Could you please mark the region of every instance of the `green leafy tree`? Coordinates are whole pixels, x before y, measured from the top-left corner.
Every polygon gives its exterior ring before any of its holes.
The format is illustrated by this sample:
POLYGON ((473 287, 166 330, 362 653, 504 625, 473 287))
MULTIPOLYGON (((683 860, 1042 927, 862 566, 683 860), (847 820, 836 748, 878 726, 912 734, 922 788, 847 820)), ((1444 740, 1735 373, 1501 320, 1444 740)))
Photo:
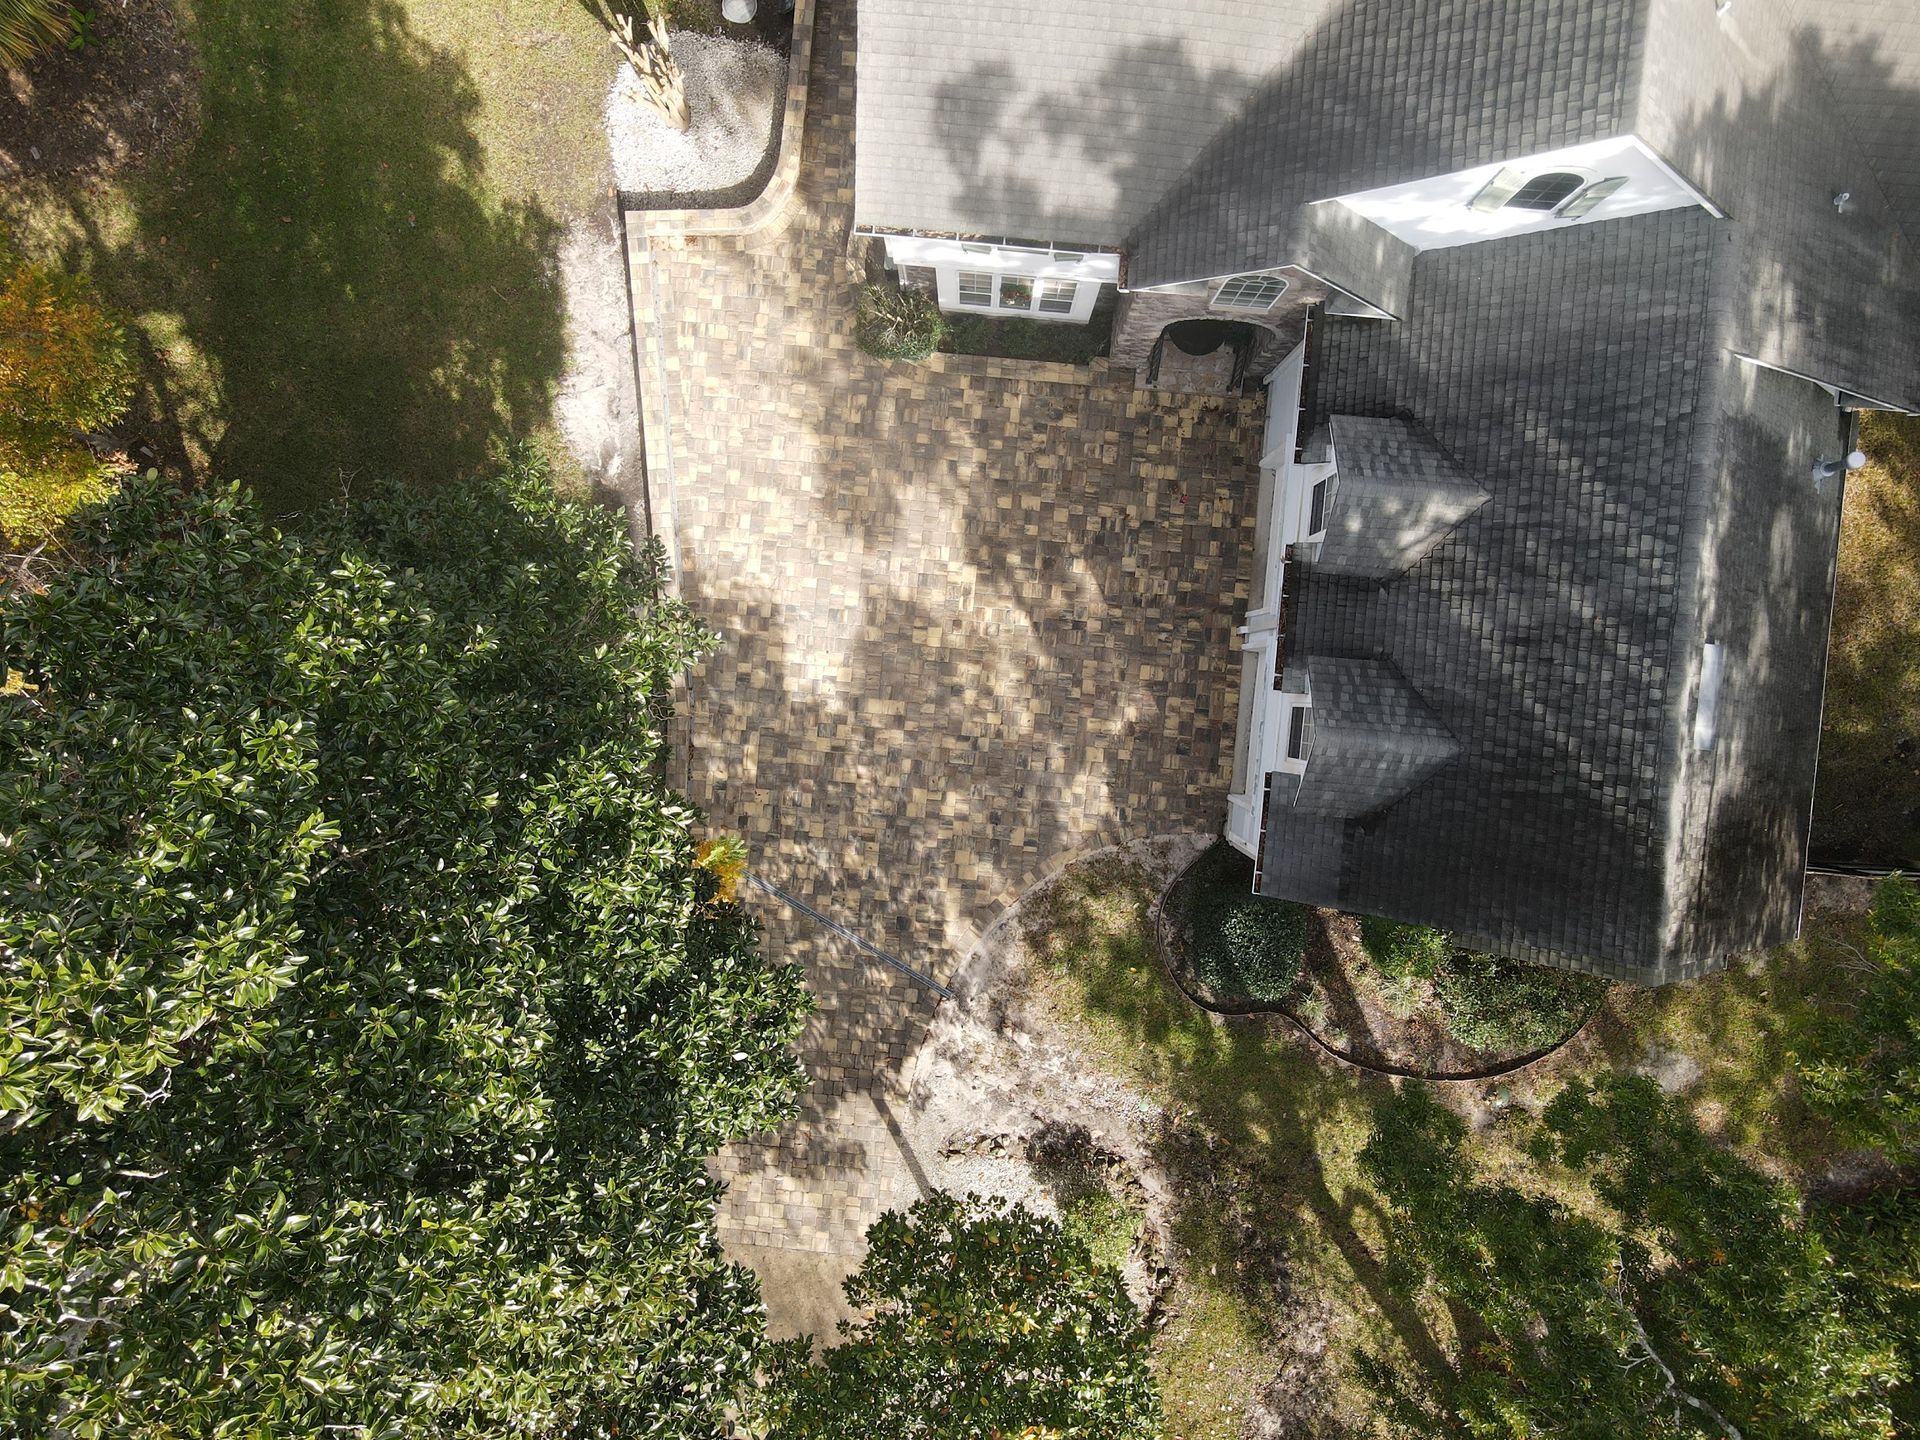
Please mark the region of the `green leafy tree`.
POLYGON ((845 1286, 849 1302, 872 1312, 858 1323, 841 1325, 841 1342, 815 1361, 806 1338, 774 1346, 763 1397, 765 1433, 773 1440, 974 1440, 1056 1437, 1063 1440, 1152 1440, 1160 1434, 1161 1413, 1148 1358, 1149 1335, 1117 1272, 1095 1265, 1084 1246, 1053 1222, 1026 1209, 936 1193, 905 1213, 891 1212, 870 1228, 868 1259, 845 1286))
POLYGON ((693 814, 662 785, 658 717, 673 675, 712 641, 659 587, 657 553, 636 560, 613 516, 556 500, 539 469, 520 463, 503 476, 423 498, 388 492, 340 510, 296 544, 233 492, 182 497, 154 479, 137 481, 76 525, 76 566, 0 613, 0 657, 18 676, 0 706, 0 1194, 0 1407, 10 1433, 58 1436, 717 1435, 757 1364, 762 1315, 754 1281, 717 1252, 705 1156, 786 1112, 800 1080, 790 1046, 806 1002, 796 972, 761 959, 750 923, 694 862, 693 814))
MULTIPOLYGON (((1894 1188, 1852 1204, 1824 1205, 1809 1211, 1832 1253, 1850 1309, 1886 1333, 1899 1350, 1901 1372, 1911 1378, 1920 1364, 1920 1190, 1894 1188)), ((1906 1383, 1894 1390, 1892 1401, 1897 1436, 1920 1436, 1920 1385, 1906 1383)))
POLYGON ((1361 1166, 1387 1200, 1392 1272, 1399 1283, 1437 1298, 1452 1314, 1463 1347, 1455 1367, 1416 1386, 1376 1356, 1363 1366, 1390 1417, 1408 1434, 1482 1437, 1561 1436, 1573 1440, 1701 1436, 1783 1440, 1829 1440, 1890 1434, 1889 1389, 1903 1377, 1897 1353, 1876 1327, 1848 1309, 1838 1274, 1816 1230, 1802 1221, 1792 1194, 1702 1136, 1685 1108, 1642 1077, 1614 1077, 1596 1086, 1570 1085, 1547 1107, 1531 1144, 1537 1160, 1587 1182, 1599 1203, 1594 1214, 1576 1212, 1560 1199, 1480 1180, 1467 1162, 1463 1123, 1417 1087, 1407 1085, 1383 1110, 1361 1166))
POLYGON ((1911 1155, 1920 1137, 1920 887, 1906 877, 1891 877, 1879 886, 1854 964, 1859 976, 1850 1006, 1803 1011, 1796 1019, 1793 1058, 1807 1103, 1834 1123, 1841 1135, 1853 1143, 1880 1148, 1896 1158, 1911 1155))

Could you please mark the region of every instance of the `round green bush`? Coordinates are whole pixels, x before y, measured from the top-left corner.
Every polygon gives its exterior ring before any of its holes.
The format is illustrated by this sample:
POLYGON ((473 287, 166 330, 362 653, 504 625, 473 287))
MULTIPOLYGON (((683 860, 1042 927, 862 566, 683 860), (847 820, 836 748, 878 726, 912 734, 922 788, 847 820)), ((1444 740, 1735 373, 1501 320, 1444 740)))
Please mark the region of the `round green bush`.
POLYGON ((1429 927, 1397 922, 1378 917, 1361 917, 1361 941, 1368 958, 1378 970, 1391 979, 1432 979, 1446 963, 1455 948, 1446 932, 1429 927))
POLYGON ((1298 981, 1309 931, 1307 908, 1294 903, 1244 896, 1195 917, 1192 951, 1195 976, 1216 997, 1251 1003, 1276 1003, 1285 998, 1298 981))
POLYGON ((1594 977, 1533 966, 1482 953, 1455 950, 1434 977, 1434 989, 1448 1032, 1460 1043, 1483 1053, 1523 1052, 1544 1049, 1565 1037, 1579 1022, 1605 988, 1605 982, 1594 977))
POLYGON ((862 350, 879 359, 921 361, 933 353, 943 333, 944 320, 935 300, 921 291, 905 290, 889 284, 866 285, 860 293, 856 309, 856 339, 862 350))

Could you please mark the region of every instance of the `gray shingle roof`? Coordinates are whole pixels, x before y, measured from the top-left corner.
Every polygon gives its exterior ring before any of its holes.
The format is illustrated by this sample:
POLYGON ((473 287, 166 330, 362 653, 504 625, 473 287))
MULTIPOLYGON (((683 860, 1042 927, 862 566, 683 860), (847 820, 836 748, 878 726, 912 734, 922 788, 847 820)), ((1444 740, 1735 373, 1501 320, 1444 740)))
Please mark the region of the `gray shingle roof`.
POLYGON ((1332 457, 1339 468, 1330 483, 1325 519, 1326 533, 1311 555, 1320 572, 1382 580, 1401 574, 1432 550, 1457 525, 1490 498, 1417 422, 1403 418, 1388 419, 1333 415, 1329 423, 1332 457))
MULTIPOLYGON (((1723 259, 1733 304, 1725 342, 1740 352, 1885 402, 1920 407, 1920 228, 1903 235, 1885 174, 1897 174, 1909 201, 1920 188, 1920 129, 1887 134, 1887 121, 1916 117, 1916 95, 1893 74, 1920 65, 1920 28, 1909 22, 1872 37, 1871 55, 1851 48, 1840 20, 1803 23, 1778 0, 1737 0, 1724 19, 1694 0, 1654 0, 1635 124, 1637 133, 1706 192, 1730 216, 1723 259), (1844 215, 1831 202, 1843 191, 1850 196, 1844 215), (1849 128, 1850 118, 1868 126, 1861 135, 1849 128)), ((1859 19, 1870 7, 1856 2, 1840 12, 1859 19)))
POLYGON ((1309 202, 1628 132, 1647 0, 1350 0, 1328 11, 1292 61, 1260 87, 1141 225, 1130 242, 1132 283, 1142 287, 1293 262, 1396 312, 1394 272, 1373 273, 1353 234, 1328 233, 1328 219, 1345 211, 1309 202))
POLYGON ((1116 0, 863 0, 857 9, 859 71, 856 98, 855 205, 857 222, 891 228, 984 233, 1069 243, 1118 244, 1186 169, 1201 148, 1259 83, 1294 52, 1309 23, 1334 0, 1197 0, 1171 7, 1116 0))
MULTIPOLYGON (((1715 261, 1725 233, 1705 212, 1685 211, 1423 254, 1402 323, 1325 319, 1315 330, 1313 425, 1339 415, 1416 415, 1491 497, 1400 579, 1384 586, 1302 569, 1287 639, 1291 653, 1391 660, 1459 744, 1460 754, 1395 805, 1340 829, 1338 895, 1298 897, 1448 928, 1483 947, 1651 982, 1696 973, 1729 952, 1781 938, 1798 909, 1838 500, 1810 486, 1811 462, 1839 442, 1839 412, 1814 387, 1719 357, 1733 304, 1715 261), (1734 654, 1722 707, 1743 717, 1703 756, 1690 748, 1701 639, 1719 639, 1734 654), (1702 897, 1726 883, 1738 902, 1702 897)), ((1294 834, 1293 811, 1271 807, 1263 889, 1285 895, 1292 850, 1327 833, 1294 834)))
POLYGON ((1390 660, 1315 656, 1304 662, 1312 701, 1310 759, 1289 800, 1295 810, 1319 817, 1353 819, 1366 817, 1400 800, 1459 754, 1459 744, 1390 660))

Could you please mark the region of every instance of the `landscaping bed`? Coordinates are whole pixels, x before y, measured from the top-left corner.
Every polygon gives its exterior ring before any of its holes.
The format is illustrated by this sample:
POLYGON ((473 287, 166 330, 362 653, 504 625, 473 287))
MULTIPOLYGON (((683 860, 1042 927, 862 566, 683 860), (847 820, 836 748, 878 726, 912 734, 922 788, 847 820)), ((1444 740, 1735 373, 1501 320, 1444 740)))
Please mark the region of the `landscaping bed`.
POLYGON ((1327 1048, 1362 1065, 1435 1077, 1486 1073, 1552 1049, 1577 1032, 1598 1004, 1607 986, 1595 978, 1530 966, 1465 950, 1438 933, 1252 895, 1252 863, 1221 841, 1204 853, 1167 891, 1160 925, 1168 963, 1182 987, 1204 1006, 1227 1013, 1281 1013, 1305 1027, 1327 1048))
POLYGON ((778 155, 787 94, 789 58, 779 47, 732 33, 742 27, 729 27, 728 33, 669 31, 671 51, 683 74, 691 127, 685 133, 674 129, 647 101, 632 68, 623 62, 607 95, 606 119, 615 176, 626 204, 658 209, 723 207, 747 203, 766 187, 778 155))
POLYGON ((1084 365, 1109 353, 1114 309, 1111 296, 1104 296, 1086 325, 1041 322, 1019 317, 1003 318, 950 314, 945 317, 939 350, 951 353, 1084 365))

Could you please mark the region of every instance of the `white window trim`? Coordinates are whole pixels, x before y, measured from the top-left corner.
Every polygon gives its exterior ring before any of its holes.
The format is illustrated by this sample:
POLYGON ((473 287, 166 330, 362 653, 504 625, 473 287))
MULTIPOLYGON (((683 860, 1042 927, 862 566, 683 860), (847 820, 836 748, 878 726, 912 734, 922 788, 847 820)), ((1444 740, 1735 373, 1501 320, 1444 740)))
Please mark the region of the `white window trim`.
POLYGON ((1276 708, 1278 723, 1274 728, 1275 750, 1269 769, 1275 772, 1296 775, 1305 774, 1310 760, 1312 744, 1311 721, 1312 700, 1309 693, 1278 692, 1279 704, 1276 708), (1289 742, 1296 715, 1305 728, 1302 754, 1296 758, 1289 754, 1289 742))

